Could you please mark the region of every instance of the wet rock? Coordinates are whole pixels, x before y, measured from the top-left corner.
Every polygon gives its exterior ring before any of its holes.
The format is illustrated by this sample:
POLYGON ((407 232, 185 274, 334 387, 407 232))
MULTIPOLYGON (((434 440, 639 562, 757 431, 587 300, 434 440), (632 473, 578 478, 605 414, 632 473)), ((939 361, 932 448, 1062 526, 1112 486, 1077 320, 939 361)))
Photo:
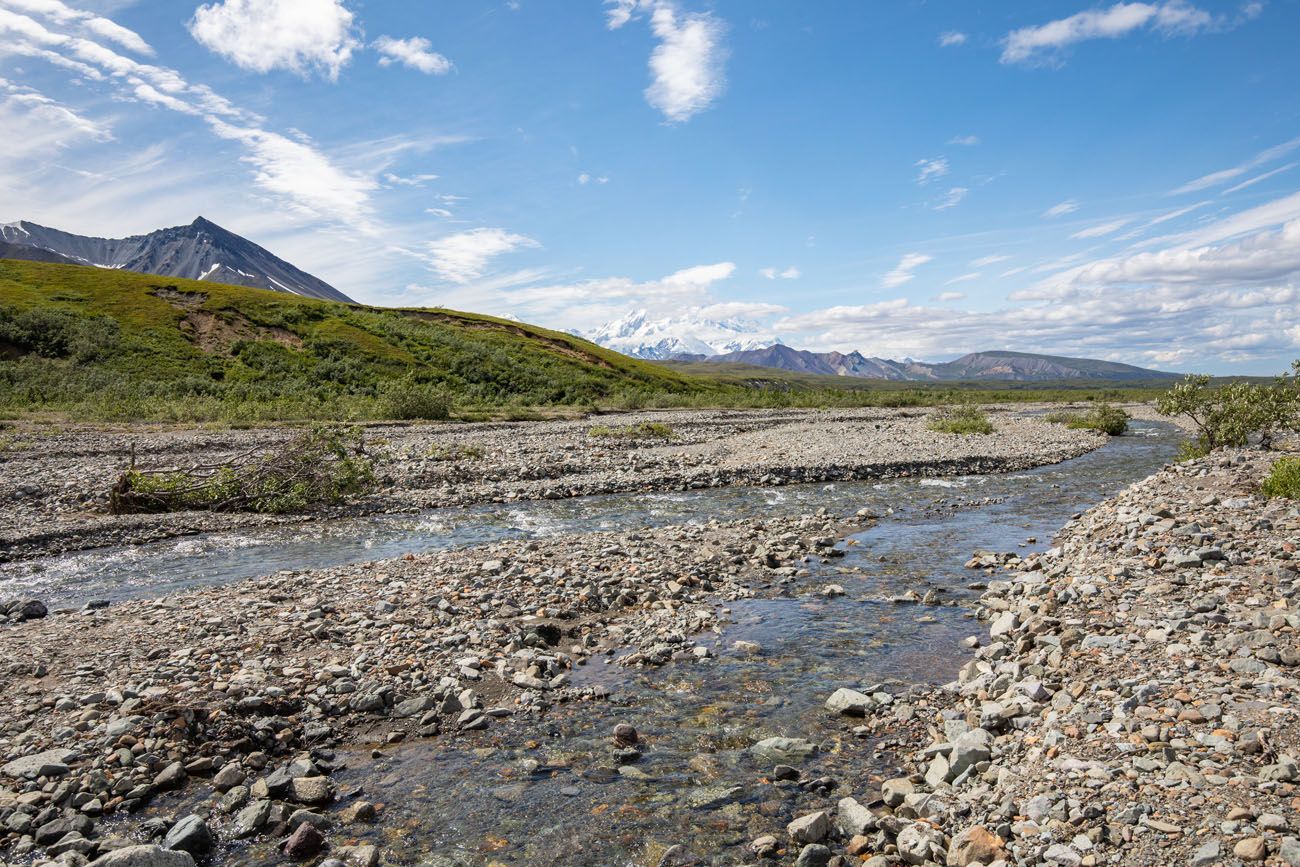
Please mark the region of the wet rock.
POLYGON ((855 716, 865 716, 865 714, 877 705, 872 698, 854 690, 846 688, 839 688, 827 699, 826 704, 827 709, 840 714, 855 716))
POLYGON ((295 802, 312 805, 324 804, 334 800, 334 788, 328 778, 321 776, 296 777, 289 783, 289 795, 295 802))
POLYGON ((838 802, 836 814, 836 823, 841 833, 848 837, 859 836, 864 836, 876 827, 875 817, 868 809, 853 798, 847 796, 838 802))
POLYGON ((816 843, 822 841, 829 834, 831 827, 830 816, 824 811, 819 811, 795 819, 787 825, 787 834, 793 841, 801 843, 816 843))
POLYGON ((188 815, 179 820, 167 833, 162 844, 165 849, 185 852, 195 856, 204 855, 212 849, 214 841, 211 831, 202 817, 195 815, 188 815))
POLYGON ((636 729, 628 723, 619 723, 614 728, 613 733, 613 737, 615 744, 621 747, 630 747, 636 745, 639 741, 639 735, 636 729))
POLYGON ((286 856, 294 860, 307 860, 320 853, 324 849, 325 841, 319 830, 310 823, 305 822, 298 825, 296 829, 284 843, 283 851, 286 856))
POLYGON ((239 838, 251 837, 263 828, 270 816, 272 804, 270 800, 258 800, 244 808, 237 814, 233 826, 234 835, 239 838))
POLYGON ((795 861, 796 867, 824 867, 830 862, 832 855, 831 850, 824 845, 813 843, 803 847, 795 861))
POLYGON ((802 761, 817 753, 818 749, 816 744, 805 739, 782 737, 777 736, 764 739, 751 746, 750 751, 758 761, 773 764, 779 763, 786 764, 802 761))

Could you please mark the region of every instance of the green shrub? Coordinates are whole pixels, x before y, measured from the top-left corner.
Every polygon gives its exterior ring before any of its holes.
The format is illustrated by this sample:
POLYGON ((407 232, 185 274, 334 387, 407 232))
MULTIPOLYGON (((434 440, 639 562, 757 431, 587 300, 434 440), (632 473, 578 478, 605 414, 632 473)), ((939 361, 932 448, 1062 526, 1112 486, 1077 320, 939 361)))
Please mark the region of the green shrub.
POLYGON ((964 435, 973 434, 992 434, 994 427, 983 410, 976 406, 964 405, 944 409, 932 415, 928 423, 929 430, 939 432, 964 435))
POLYGON ((1290 499, 1300 499, 1300 457, 1284 457, 1274 463, 1269 474, 1263 482, 1261 489, 1266 496, 1290 499))
POLYGON ((635 425, 617 426, 597 425, 588 430, 588 435, 597 438, 632 439, 655 439, 670 440, 676 438, 676 432, 671 426, 663 423, 644 422, 635 425))
POLYGON ((1195 441, 1183 449, 1185 458, 1203 455, 1222 447, 1243 447, 1253 439, 1268 448, 1277 434, 1286 430, 1300 430, 1300 360, 1293 367, 1295 373, 1278 377, 1273 384, 1263 385, 1246 382, 1235 382, 1215 387, 1207 375, 1190 375, 1157 400, 1157 409, 1161 414, 1183 416, 1190 420, 1195 430, 1195 441))
POLYGON ((407 382, 398 384, 388 391, 383 405, 389 418, 400 420, 445 420, 450 417, 452 405, 450 394, 442 387, 407 382))
POLYGON ((486 452, 481 446, 473 444, 468 445, 462 444, 435 444, 428 451, 427 458, 436 461, 446 461, 477 460, 482 458, 486 452))
POLYGON ((221 465, 190 470, 145 471, 132 466, 118 478, 110 492, 110 510, 115 514, 146 513, 198 510, 279 514, 339 503, 351 496, 367 492, 375 482, 373 458, 366 453, 361 430, 317 427, 303 433, 287 443, 260 456, 221 465))

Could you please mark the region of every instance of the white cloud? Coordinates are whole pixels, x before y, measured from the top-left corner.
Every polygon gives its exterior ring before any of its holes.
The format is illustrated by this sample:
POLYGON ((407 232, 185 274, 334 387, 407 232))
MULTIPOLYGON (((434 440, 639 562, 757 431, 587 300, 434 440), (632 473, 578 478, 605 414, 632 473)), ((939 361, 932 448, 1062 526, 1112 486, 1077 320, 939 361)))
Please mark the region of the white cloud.
POLYGON ((1118 38, 1148 26, 1165 35, 1190 35, 1213 25, 1213 19, 1209 14, 1181 0, 1169 0, 1163 3, 1119 2, 1108 8, 1086 10, 1042 25, 1020 28, 1009 33, 1003 41, 1002 63, 1026 62, 1049 56, 1070 45, 1091 39, 1118 38))
POLYGON ((924 184, 948 174, 950 166, 948 161, 944 156, 932 159, 920 159, 913 166, 920 169, 916 181, 920 184, 924 184))
POLYGON ((1008 255, 994 254, 976 258, 969 263, 973 266, 979 268, 1009 260, 1013 257, 1008 255))
POLYGON ((679 14, 671 3, 658 2, 651 15, 651 29, 660 42, 652 53, 649 63, 654 82, 645 90, 646 100, 671 122, 682 122, 709 107, 721 94, 725 88, 724 66, 727 52, 721 41, 725 28, 720 20, 708 13, 679 14))
POLYGON ((904 255, 894 269, 884 275, 881 281, 881 285, 886 288, 896 287, 913 279, 915 269, 933 260, 933 257, 925 254, 912 252, 904 255))
POLYGON ((108 19, 83 10, 75 9, 58 0, 4 0, 3 5, 30 14, 38 14, 60 25, 75 25, 81 28, 90 36, 104 38, 136 53, 151 56, 155 53, 152 48, 139 34, 108 19))
POLYGON ((978 279, 982 274, 979 272, 968 272, 945 281, 944 285, 953 285, 978 279))
POLYGON ((450 60, 443 55, 432 50, 432 43, 428 39, 421 37, 402 39, 384 35, 379 37, 371 43, 372 47, 382 55, 379 61, 379 66, 387 66, 396 62, 426 74, 441 75, 451 72, 453 65, 450 60))
POLYGON ((722 41, 726 28, 723 21, 710 13, 681 13, 673 0, 605 0, 608 29, 615 30, 649 12, 651 32, 659 41, 648 60, 653 82, 643 91, 647 102, 662 113, 671 122, 683 122, 709 107, 726 90, 725 67, 728 51, 722 41))
POLYGON ((1130 223, 1131 221, 1128 217, 1115 220, 1085 228, 1074 233, 1070 237, 1073 239, 1086 239, 1102 237, 1112 234, 1130 223))
POLYGON ((953 302, 963 300, 966 296, 964 293, 955 291, 949 291, 938 294, 934 300, 943 303, 953 302))
POLYGON ((197 8, 189 24, 190 32, 198 42, 242 68, 263 73, 276 69, 287 69, 305 77, 314 70, 334 80, 361 44, 355 32, 353 13, 339 0, 220 0, 197 8))
POLYGON ((951 187, 944 195, 934 206, 934 210, 942 211, 952 208, 959 204, 969 192, 968 188, 960 187, 951 187))
POLYGON ((706 288, 719 281, 727 279, 734 273, 736 266, 731 262, 722 262, 714 264, 695 266, 677 271, 662 279, 662 283, 671 286, 694 287, 706 288))
POLYGON ((583 172, 578 175, 577 182, 581 185, 586 185, 591 183, 602 184, 608 183, 609 179, 607 176, 593 176, 587 172, 583 172))
POLYGON ((439 175, 426 173, 407 176, 401 176, 391 172, 385 172, 382 176, 385 181, 392 185, 419 187, 430 181, 437 179, 439 175))
POLYGON ((85 117, 68 107, 34 90, 0 79, 0 127, 6 131, 0 138, 0 155, 9 160, 23 160, 33 158, 48 158, 52 152, 87 142, 104 142, 113 139, 110 127, 106 124, 85 117))
POLYGON ((1067 200, 1054 205, 1042 213, 1043 218, 1056 218, 1077 211, 1079 206, 1078 202, 1074 200, 1067 200))
POLYGON ((798 279, 801 275, 801 270, 794 266, 791 266, 784 269, 780 269, 770 266, 759 269, 759 275, 769 280, 782 279, 798 279))
POLYGON ((248 152, 242 159, 256 167, 254 181, 258 186, 285 199, 304 212, 320 218, 346 223, 368 232, 371 213, 369 194, 379 186, 373 179, 341 169, 308 143, 256 128, 238 127, 215 118, 208 118, 209 125, 219 137, 240 142, 248 152))
POLYGON ((1231 181, 1262 165, 1282 157, 1300 147, 1300 136, 1262 151, 1247 161, 1235 167, 1214 172, 1193 180, 1171 191, 1171 195, 1197 191, 1231 181))
POLYGON ((980 138, 975 135, 964 135, 962 136, 956 136, 949 140, 948 144, 963 146, 974 146, 980 144, 980 138))
POLYGON ((532 238, 498 228, 478 228, 448 235, 429 243, 430 263, 437 274, 444 279, 456 283, 466 283, 482 276, 489 261, 494 258, 521 248, 537 248, 542 246, 532 238))
POLYGON ((957 31, 945 31, 940 34, 938 38, 939 45, 943 47, 959 46, 965 44, 968 40, 967 34, 957 31))

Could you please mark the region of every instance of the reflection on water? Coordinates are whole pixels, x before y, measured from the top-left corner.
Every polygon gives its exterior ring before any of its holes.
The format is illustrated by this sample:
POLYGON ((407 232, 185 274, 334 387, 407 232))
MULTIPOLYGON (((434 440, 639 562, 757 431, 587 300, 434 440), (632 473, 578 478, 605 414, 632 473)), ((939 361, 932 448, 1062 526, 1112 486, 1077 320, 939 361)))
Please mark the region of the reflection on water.
MULTIPOLYGON (((609 686, 610 701, 556 707, 535 723, 503 720, 481 734, 392 747, 376 760, 363 751, 350 756, 339 781, 386 805, 384 822, 360 835, 382 845, 390 862, 430 866, 462 864, 655 864, 665 847, 680 844, 707 864, 739 864, 746 841, 781 830, 794 816, 828 806, 841 795, 816 795, 768 782, 772 762, 759 762, 746 750, 759 739, 775 735, 807 738, 822 745, 822 753, 802 764, 805 774, 845 780, 856 795, 869 795, 872 774, 891 774, 889 754, 845 744, 846 726, 822 708, 833 689, 885 683, 898 696, 911 684, 950 681, 962 660, 958 640, 981 630, 962 605, 893 604, 885 600, 908 588, 956 602, 974 597, 966 585, 983 576, 962 568, 973 549, 1040 550, 1072 515, 1155 470, 1172 457, 1178 436, 1168 426, 1137 423, 1137 433, 1073 461, 1011 475, 609 496, 372 518, 254 534, 222 534, 137 548, 57 558, 42 572, 18 576, 62 600, 136 595, 231 580, 277 568, 305 568, 504 538, 762 514, 810 512, 822 506, 839 515, 865 507, 888 517, 855 536, 844 557, 810 565, 811 574, 775 597, 730 602, 721 631, 699 637, 715 658, 640 672, 598 658, 574 673, 574 682, 609 686), (644 757, 629 770, 618 770, 608 734, 617 722, 632 722, 644 736, 644 757), (814 592, 827 583, 840 584, 846 595, 827 599, 814 592), (762 646, 755 656, 730 649, 740 638, 762 646)), ((263 863, 265 852, 229 852, 226 863, 263 863)))

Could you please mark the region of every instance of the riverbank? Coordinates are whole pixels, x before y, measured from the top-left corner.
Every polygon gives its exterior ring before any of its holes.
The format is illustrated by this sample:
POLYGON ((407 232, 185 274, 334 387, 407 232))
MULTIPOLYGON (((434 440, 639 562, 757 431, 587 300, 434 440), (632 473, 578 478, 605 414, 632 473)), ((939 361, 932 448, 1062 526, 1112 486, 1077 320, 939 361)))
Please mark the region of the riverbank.
MULTIPOLYGON (((425 738, 447 743, 499 726, 528 725, 554 705, 604 698, 601 688, 568 684, 575 668, 614 653, 622 665, 651 665, 707 658, 712 652, 696 638, 718 624, 717 604, 770 590, 800 575, 803 560, 835 557, 834 542, 848 529, 870 520, 866 515, 842 520, 819 516, 668 527, 638 532, 577 534, 539 542, 502 544, 310 572, 285 572, 224 587, 7 625, 0 643, 0 853, 99 856, 152 831, 175 830, 171 823, 120 824, 157 796, 180 789, 206 801, 187 845, 198 856, 222 841, 259 838, 262 852, 302 824, 365 823, 374 818, 374 806, 345 796, 328 778, 337 749, 425 738)), ((367 849, 349 863, 369 863, 367 849)))
POLYGON ((107 488, 133 457, 142 469, 212 464, 283 443, 294 433, 286 428, 239 430, 18 426, 7 432, 0 456, 0 561, 24 559, 68 551, 144 542, 197 533, 363 514, 412 512, 430 508, 638 491, 675 491, 734 485, 778 486, 791 483, 1016 471, 1073 458, 1105 443, 1104 435, 1047 424, 1032 416, 1035 407, 991 408, 996 433, 984 437, 934 433, 926 427, 930 410, 674 411, 608 415, 582 420, 498 423, 369 426, 366 438, 379 461, 380 490, 350 506, 308 515, 273 516, 197 513, 115 516, 106 515, 107 488), (646 424, 663 426, 639 437, 620 435, 646 424), (591 435, 599 425, 615 435, 591 435))
POLYGON ((873 811, 866 817, 851 803, 827 801, 827 818, 815 840, 791 825, 792 837, 773 827, 774 838, 794 854, 806 843, 824 847, 804 863, 821 863, 834 852, 879 867, 894 863, 1100 865, 1300 864, 1300 680, 1300 554, 1300 511, 1292 501, 1264 499, 1257 490, 1275 454, 1240 450, 1170 467, 1090 510, 1063 528, 1052 551, 1026 558, 980 554, 969 564, 990 574, 978 613, 990 627, 971 641, 980 647, 952 685, 912 696, 907 724, 894 706, 861 705, 866 718, 851 722, 874 734, 899 739, 897 749, 913 773, 856 796, 873 811))

